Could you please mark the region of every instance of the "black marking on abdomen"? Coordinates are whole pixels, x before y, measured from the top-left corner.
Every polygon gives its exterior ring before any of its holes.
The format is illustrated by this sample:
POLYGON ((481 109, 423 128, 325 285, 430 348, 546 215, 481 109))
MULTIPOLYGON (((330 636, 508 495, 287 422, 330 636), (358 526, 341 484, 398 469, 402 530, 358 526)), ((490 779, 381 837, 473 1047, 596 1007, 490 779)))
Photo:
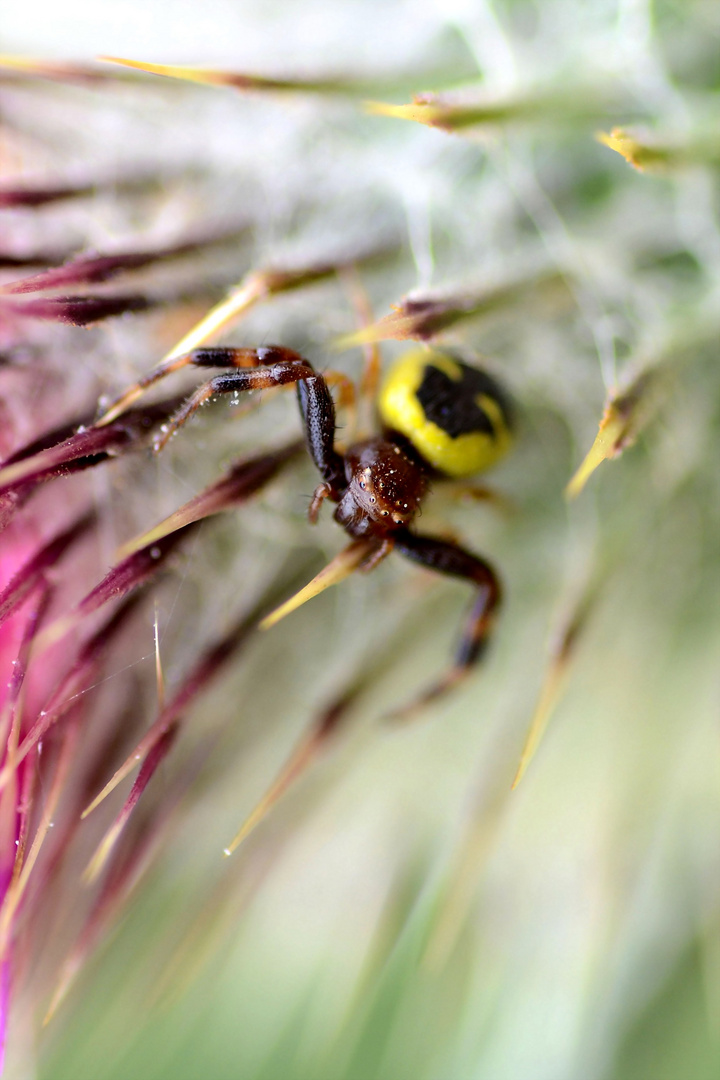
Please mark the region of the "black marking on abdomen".
POLYGON ((497 402, 507 426, 510 427, 510 409, 506 396, 494 379, 484 372, 455 361, 460 369, 462 378, 455 380, 430 363, 426 365, 422 382, 416 393, 427 419, 453 439, 461 435, 481 432, 495 438, 496 432, 491 419, 476 401, 477 396, 484 395, 497 402))

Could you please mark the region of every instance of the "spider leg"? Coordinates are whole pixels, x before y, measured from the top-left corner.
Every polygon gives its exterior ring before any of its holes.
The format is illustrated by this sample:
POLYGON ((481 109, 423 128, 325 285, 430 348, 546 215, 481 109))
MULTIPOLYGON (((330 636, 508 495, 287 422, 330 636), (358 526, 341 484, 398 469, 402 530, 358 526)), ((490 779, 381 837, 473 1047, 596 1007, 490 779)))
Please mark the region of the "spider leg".
POLYGON ((456 481, 451 481, 438 486, 437 491, 442 492, 452 499, 463 501, 483 502, 503 516, 509 518, 515 514, 517 509, 512 500, 503 493, 490 486, 483 484, 468 483, 462 480, 456 481))
MULTIPOLYGON (((183 354, 167 358, 129 387, 113 400, 103 403, 104 410, 95 423, 96 428, 106 426, 121 415, 151 387, 166 377, 189 366, 217 368, 253 368, 269 365, 282 359, 292 362, 305 363, 297 353, 290 349, 273 345, 259 348, 211 347, 198 348, 183 354)), ((354 407, 354 395, 352 385, 347 377, 339 373, 328 373, 328 381, 339 385, 343 399, 350 407, 354 407)))
POLYGON ((331 494, 331 486, 325 482, 321 482, 314 490, 308 509, 308 519, 311 524, 316 524, 318 520, 320 511, 322 504, 331 494))
POLYGON ((299 356, 290 350, 273 347, 262 349, 218 347, 197 349, 187 353, 164 360, 149 372, 129 387, 119 396, 106 405, 103 413, 96 422, 96 426, 105 426, 124 413, 147 389, 167 376, 188 366, 228 368, 239 367, 253 367, 267 363, 262 354, 269 352, 282 353, 289 357, 299 356))
POLYGON ((207 401, 216 394, 236 393, 296 384, 300 409, 303 420, 308 450, 324 482, 329 487, 328 498, 338 501, 346 487, 343 458, 334 449, 336 424, 333 400, 324 377, 313 369, 310 363, 293 351, 279 346, 269 346, 256 349, 209 348, 196 350, 188 355, 185 362, 200 367, 229 367, 237 369, 217 376, 198 388, 164 427, 155 443, 156 452, 161 450, 178 429, 207 401))
MULTIPOLYGON (((362 344, 364 359, 363 370, 360 382, 360 390, 362 410, 360 418, 362 427, 372 430, 373 420, 381 372, 381 355, 377 341, 362 344)), ((372 325, 375 320, 370 300, 364 287, 357 267, 353 265, 345 268, 341 271, 340 277, 350 298, 359 326, 364 329, 372 325)))
POLYGON ((481 658, 487 646, 501 598, 501 588, 494 571, 486 561, 470 553, 456 543, 427 536, 420 536, 406 531, 395 537, 395 549, 412 561, 437 572, 465 580, 475 586, 477 594, 466 621, 454 662, 445 675, 414 701, 397 711, 396 715, 406 717, 421 707, 440 697, 464 678, 481 658))
POLYGON ((310 455, 324 482, 329 488, 326 497, 337 503, 348 485, 345 476, 344 460, 335 449, 335 438, 336 426, 334 404, 326 382, 323 376, 314 372, 310 365, 305 362, 305 371, 297 381, 297 391, 299 405, 304 424, 307 444, 310 455))
POLYGON ((361 572, 368 573, 375 569, 392 551, 395 543, 393 537, 385 537, 379 544, 369 555, 363 562, 360 567, 361 572))

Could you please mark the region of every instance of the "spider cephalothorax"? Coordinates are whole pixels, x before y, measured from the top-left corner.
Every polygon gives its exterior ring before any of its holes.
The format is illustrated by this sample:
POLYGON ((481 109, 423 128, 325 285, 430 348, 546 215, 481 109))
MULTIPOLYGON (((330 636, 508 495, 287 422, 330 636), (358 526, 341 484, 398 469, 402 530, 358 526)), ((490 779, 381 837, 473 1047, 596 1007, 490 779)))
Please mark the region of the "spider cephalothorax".
POLYGON ((341 497, 334 516, 350 535, 357 537, 373 536, 384 539, 388 538, 399 529, 410 525, 419 509, 428 485, 427 471, 396 442, 381 438, 372 438, 350 447, 344 456, 347 486, 341 497))

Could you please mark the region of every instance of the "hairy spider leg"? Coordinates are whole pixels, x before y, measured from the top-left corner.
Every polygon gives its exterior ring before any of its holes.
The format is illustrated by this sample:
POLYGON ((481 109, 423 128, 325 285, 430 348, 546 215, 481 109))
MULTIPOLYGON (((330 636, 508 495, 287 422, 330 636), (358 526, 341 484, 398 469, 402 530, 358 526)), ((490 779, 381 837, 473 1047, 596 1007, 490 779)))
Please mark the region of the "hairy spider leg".
POLYGON ((459 578, 473 584, 477 590, 477 595, 466 621, 454 663, 444 676, 416 699, 393 713, 399 717, 407 717, 425 705, 440 697, 467 676, 474 665, 481 659, 489 640, 501 598, 501 588, 495 572, 487 562, 453 542, 403 531, 395 540, 395 549, 410 560, 436 572, 459 578))
POLYGON ((95 423, 95 427, 103 427, 111 423, 129 409, 143 394, 145 390, 170 374, 185 367, 190 361, 186 354, 163 362, 157 366, 129 387, 119 396, 105 405, 104 401, 100 403, 103 411, 95 423))
POLYGON ((238 369, 217 376, 200 386, 167 423, 155 443, 156 452, 161 450, 180 427, 207 401, 216 394, 244 392, 296 384, 308 449, 324 483, 328 485, 331 498, 339 499, 346 486, 343 458, 334 450, 335 430, 335 415, 333 401, 324 377, 314 371, 311 364, 294 351, 280 346, 268 346, 255 349, 215 348, 198 349, 187 355, 186 362, 198 367, 221 367, 238 369))
MULTIPOLYGON (((361 428, 371 430, 376 404, 382 365, 379 344, 375 341, 362 343, 364 361, 360 384, 360 394, 362 409, 360 418, 361 428)), ((373 324, 375 320, 370 300, 356 265, 351 265, 340 270, 340 278, 349 296, 360 328, 365 329, 373 324)))
POLYGON ((257 350, 248 348, 203 348, 170 358, 162 362, 128 388, 117 398, 108 405, 102 415, 96 422, 96 426, 105 426, 123 413, 149 388, 169 375, 190 365, 226 367, 253 367, 262 362, 257 360, 257 350), (216 355, 218 357, 216 362, 211 358, 216 355))
MULTIPOLYGON (((106 405, 101 415, 95 422, 96 427, 106 426, 121 415, 151 387, 169 375, 192 365, 204 367, 237 368, 253 368, 270 362, 262 357, 270 351, 295 357, 299 355, 291 350, 276 346, 271 346, 265 349, 217 347, 199 348, 183 354, 166 359, 126 389, 123 393, 106 405)), ((341 373, 328 372, 327 383, 339 386, 343 403, 351 409, 355 409, 355 392, 351 380, 341 373)))

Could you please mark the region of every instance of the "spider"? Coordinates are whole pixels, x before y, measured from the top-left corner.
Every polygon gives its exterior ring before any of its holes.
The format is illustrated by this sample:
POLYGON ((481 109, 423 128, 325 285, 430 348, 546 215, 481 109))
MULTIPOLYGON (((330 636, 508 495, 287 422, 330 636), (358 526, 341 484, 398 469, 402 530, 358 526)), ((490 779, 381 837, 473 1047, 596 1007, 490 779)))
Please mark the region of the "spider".
POLYGON ((466 478, 492 465, 509 448, 514 414, 508 395, 493 377, 449 352, 422 348, 410 351, 393 363, 376 400, 381 433, 353 444, 343 453, 337 448, 335 410, 327 379, 299 354, 286 347, 273 345, 256 348, 209 347, 196 349, 153 370, 107 409, 99 423, 108 423, 150 384, 183 366, 230 369, 201 385, 164 427, 154 446, 159 451, 201 405, 217 394, 245 392, 295 384, 307 447, 321 478, 309 503, 308 518, 315 524, 325 500, 336 504, 334 518, 351 537, 351 543, 312 582, 263 621, 265 628, 356 569, 371 571, 394 550, 427 569, 467 581, 476 589, 476 597, 467 618, 453 664, 440 680, 408 707, 408 711, 435 698, 460 681, 484 653, 501 599, 501 588, 495 572, 486 561, 453 541, 416 532, 413 527, 432 480, 466 478))

